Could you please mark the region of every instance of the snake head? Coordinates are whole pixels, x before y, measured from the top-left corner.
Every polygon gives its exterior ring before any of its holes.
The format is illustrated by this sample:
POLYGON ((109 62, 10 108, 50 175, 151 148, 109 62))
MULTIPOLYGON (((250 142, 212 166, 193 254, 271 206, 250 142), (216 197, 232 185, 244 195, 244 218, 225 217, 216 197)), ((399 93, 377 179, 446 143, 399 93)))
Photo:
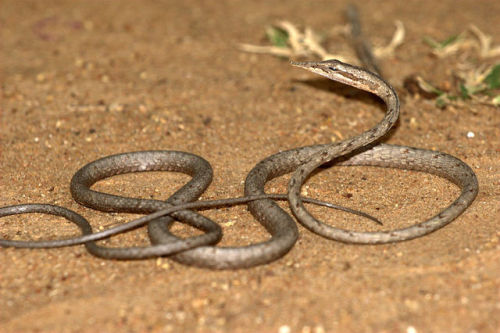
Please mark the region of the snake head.
POLYGON ((290 61, 290 63, 294 66, 306 69, 313 72, 318 72, 315 70, 324 70, 330 72, 334 72, 340 70, 344 69, 343 68, 342 66, 349 66, 349 65, 335 59, 330 59, 332 60, 328 60, 317 62, 309 61, 311 62, 302 62, 290 61))
POLYGON ((374 80, 375 75, 364 70, 359 67, 348 64, 335 59, 316 62, 297 62, 291 61, 291 65, 305 69, 314 73, 328 78, 329 79, 364 90, 373 91, 373 90, 369 88, 374 80))

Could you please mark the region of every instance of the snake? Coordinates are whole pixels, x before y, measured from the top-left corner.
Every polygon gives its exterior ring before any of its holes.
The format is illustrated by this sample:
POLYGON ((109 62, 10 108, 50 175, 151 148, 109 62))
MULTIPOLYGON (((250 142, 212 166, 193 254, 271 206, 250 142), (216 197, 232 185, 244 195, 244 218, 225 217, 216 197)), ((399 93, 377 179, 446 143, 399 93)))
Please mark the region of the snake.
POLYGON ((75 212, 63 207, 46 204, 25 204, 0 207, 0 217, 28 213, 42 213, 60 216, 76 224, 81 230, 82 236, 56 240, 28 241, 0 239, 0 247, 47 248, 83 244, 90 253, 100 258, 129 260, 165 256, 183 264, 212 269, 231 269, 248 268, 273 262, 288 253, 297 241, 299 234, 294 218, 306 228, 319 235, 332 240, 352 244, 380 244, 404 241, 423 236, 445 226, 462 213, 474 201, 479 189, 477 178, 473 170, 460 159, 445 153, 417 148, 380 143, 381 139, 389 132, 398 119, 400 104, 395 90, 380 76, 365 69, 336 60, 328 60, 316 62, 291 62, 296 66, 349 86, 372 93, 380 98, 386 106, 386 113, 382 120, 372 128, 352 138, 338 142, 300 147, 280 152, 263 159, 246 176, 243 197, 202 201, 198 200, 210 184, 213 174, 210 164, 200 156, 185 152, 168 150, 131 152, 103 157, 82 167, 71 179, 70 188, 73 199, 80 204, 100 211, 137 213, 145 215, 126 223, 95 233, 86 219, 75 212), (461 189, 459 196, 438 214, 424 221, 405 228, 372 232, 353 231, 335 227, 320 221, 310 214, 303 203, 307 202, 343 210, 374 219, 365 213, 313 199, 300 197, 301 188, 313 171, 326 164, 349 166, 373 166, 418 171, 433 174, 446 179, 455 184, 461 189), (91 190, 92 185, 101 180, 119 174, 149 171, 182 172, 193 178, 166 200, 129 198, 91 190), (241 247, 226 247, 216 246, 222 236, 221 227, 195 210, 246 203, 249 211, 271 236, 267 240, 241 247), (143 247, 106 247, 95 243, 97 241, 147 224, 151 245, 143 247), (286 194, 266 194, 265 189, 266 182, 292 172, 286 194), (175 221, 185 223, 203 231, 201 235, 181 239, 169 230, 175 221), (276 203, 276 200, 288 200, 293 217, 276 203))

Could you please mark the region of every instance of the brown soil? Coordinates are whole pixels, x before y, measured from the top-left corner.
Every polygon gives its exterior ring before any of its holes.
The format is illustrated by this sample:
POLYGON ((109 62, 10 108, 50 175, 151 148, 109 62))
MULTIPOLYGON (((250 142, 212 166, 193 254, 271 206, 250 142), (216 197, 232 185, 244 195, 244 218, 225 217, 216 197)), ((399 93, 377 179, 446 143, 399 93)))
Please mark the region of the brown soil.
MULTIPOLYGON (((204 198, 220 198, 241 195, 246 173, 260 160, 280 150, 354 136, 378 122, 384 109, 373 99, 289 66, 286 61, 270 56, 246 54, 236 48, 237 42, 263 43, 263 27, 281 18, 323 31, 344 22, 341 13, 347 1, 218 2, 192 1, 164 2, 140 1, 10 1, 3 1, 0 19, 2 51, 0 63, 2 85, 0 205, 34 202, 54 203, 79 211, 97 228, 124 221, 133 216, 103 214, 80 206, 71 200, 68 183, 73 173, 84 164, 105 155, 136 150, 173 149, 200 154, 212 163, 216 177, 204 198)), ((386 78, 402 93, 402 119, 387 142, 443 151, 460 157, 475 169, 482 189, 472 206, 452 224, 424 238, 392 245, 356 246, 326 240, 300 227, 300 240, 287 256, 269 265, 239 271, 212 271, 183 266, 165 258, 140 261, 104 261, 87 254, 82 246, 49 250, 0 249, 0 332, 172 331, 279 332, 394 332, 492 332, 500 330, 500 162, 500 112, 493 107, 478 105, 437 109, 433 101, 412 96, 403 90, 403 79, 416 73, 436 82, 448 81, 450 60, 437 60, 422 41, 423 35, 443 39, 473 23, 500 42, 500 1, 419 1, 365 2, 361 15, 366 32, 375 43, 390 39, 397 18, 406 24, 407 38, 395 57, 381 61, 386 78)), ((371 168, 333 168, 317 173, 305 186, 308 195, 366 211, 383 220, 387 229, 413 224, 437 213, 458 195, 458 188, 442 179, 421 173, 371 168)), ((165 198, 188 177, 163 173, 117 177, 99 184, 99 188, 126 195, 165 198)), ((76 228, 62 220, 39 215, 1 219, 1 238, 55 237, 76 234, 76 228)), ((222 244, 242 245, 266 239, 266 233, 242 206, 204 212, 223 224, 225 234, 222 244)), ((313 208, 317 216, 337 226, 371 230, 378 227, 347 214, 313 208)), ((147 235, 142 229, 105 242, 109 244, 147 244, 147 235)), ((349 46, 342 39, 330 41, 329 50, 349 50, 349 46)), ((270 183, 269 189, 277 192, 286 190, 286 177, 270 183)), ((192 232, 179 226, 177 231, 186 235, 192 232)))

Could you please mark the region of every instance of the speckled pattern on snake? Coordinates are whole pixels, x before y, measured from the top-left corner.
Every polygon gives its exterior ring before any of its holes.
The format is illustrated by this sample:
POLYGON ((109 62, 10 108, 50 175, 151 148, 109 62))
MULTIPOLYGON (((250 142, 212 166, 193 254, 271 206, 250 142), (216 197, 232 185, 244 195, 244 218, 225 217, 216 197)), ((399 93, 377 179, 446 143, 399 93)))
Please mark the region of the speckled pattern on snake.
POLYGON ((285 255, 294 245, 298 237, 298 229, 293 218, 276 204, 275 200, 288 197, 289 204, 295 218, 308 229, 326 238, 347 243, 366 244, 376 244, 408 240, 428 234, 448 224, 459 215, 472 203, 478 192, 478 182, 472 169, 459 159, 444 153, 402 146, 384 144, 376 142, 391 129, 399 116, 399 100, 393 88, 377 75, 357 67, 333 60, 318 62, 291 63, 332 80, 375 94, 388 106, 385 116, 376 126, 353 138, 336 143, 309 146, 297 148, 275 154, 258 163, 249 173, 245 182, 245 197, 210 201, 196 201, 209 185, 212 178, 212 170, 208 162, 198 156, 186 152, 170 151, 148 151, 128 153, 104 157, 85 166, 74 175, 71 181, 71 192, 77 203, 102 211, 150 214, 130 222, 93 234, 89 223, 80 215, 62 207, 44 204, 31 204, 0 207, 0 216, 36 212, 62 216, 78 225, 84 236, 68 239, 35 242, 31 241, 0 240, 0 245, 35 248, 84 244, 89 252, 102 258, 125 259, 136 259, 167 255, 174 260, 185 264, 215 269, 232 269, 248 267, 269 263, 285 255), (358 232, 336 228, 319 221, 306 210, 300 192, 303 183, 317 167, 332 161, 339 165, 364 165, 420 171, 433 174, 447 179, 462 188, 459 197, 439 214, 425 221, 406 228, 376 232, 358 232), (118 174, 154 170, 182 172, 193 178, 166 201, 128 198, 93 191, 89 188, 99 180, 118 174), (266 241, 241 247, 215 247, 222 235, 221 228, 214 222, 194 211, 194 209, 247 203, 251 213, 265 228, 272 237, 266 241), (147 247, 108 248, 97 245, 95 241, 145 224, 148 228, 148 232, 152 245, 147 247), (265 195, 264 185, 272 179, 293 172, 289 183, 287 195, 265 195), (183 222, 202 230, 204 234, 185 239, 178 238, 168 230, 175 220, 183 222))

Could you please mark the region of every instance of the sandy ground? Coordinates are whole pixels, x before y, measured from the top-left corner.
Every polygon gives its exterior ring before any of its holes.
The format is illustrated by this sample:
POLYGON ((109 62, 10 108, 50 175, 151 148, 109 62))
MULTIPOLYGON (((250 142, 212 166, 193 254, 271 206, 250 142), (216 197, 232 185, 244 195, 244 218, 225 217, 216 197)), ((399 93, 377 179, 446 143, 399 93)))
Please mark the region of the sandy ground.
MULTIPOLYGON (((212 163, 216 178, 203 198, 218 198, 241 195, 246 173, 260 160, 280 150, 355 136, 381 119, 383 108, 373 99, 289 66, 286 61, 270 56, 241 53, 236 47, 237 42, 264 43, 263 28, 281 18, 324 31, 344 22, 341 13, 347 1, 228 1, 210 5, 204 1, 23 1, 3 0, 0 13, 2 102, 1 109, 0 205, 33 202, 55 203, 81 212, 97 229, 128 220, 131 215, 99 213, 80 206, 72 201, 68 184, 73 173, 84 164, 105 155, 136 150, 169 149, 186 151, 201 155, 212 163)), ((326 240, 300 227, 300 240, 287 256, 269 265, 238 271, 212 271, 183 266, 165 258, 140 261, 105 261, 91 256, 81 247, 47 250, 0 249, 0 332, 172 331, 275 332, 500 332, 500 162, 500 112, 493 107, 477 105, 437 109, 432 101, 409 95, 401 84, 408 75, 419 74, 440 83, 449 77, 448 62, 429 56, 429 49, 421 40, 425 36, 443 39, 474 23, 500 43, 500 1, 367 1, 361 15, 367 34, 376 44, 390 39, 396 18, 404 22, 408 36, 395 57, 381 61, 387 79, 394 84, 403 99, 401 121, 386 142, 444 151, 465 160, 476 172, 482 189, 472 206, 452 224, 424 238, 392 245, 356 246, 326 240)), ((458 188, 442 179, 421 173, 372 168, 334 167, 314 175, 304 188, 310 196, 361 209, 383 220, 387 229, 414 224, 437 213, 458 195, 458 188)), ((164 173, 120 176, 99 183, 97 187, 108 192, 165 199, 188 178, 164 173)), ((41 215, 4 218, 0 222, 2 238, 58 237, 77 233, 76 228, 62 220, 41 215)), ((204 212, 223 224, 225 235, 221 245, 242 245, 266 239, 266 233, 242 206, 204 212)), ((374 231, 377 227, 347 214, 314 208, 314 214, 334 225, 374 231)), ((146 231, 141 230, 109 240, 106 244, 147 244, 146 231)), ((332 40, 328 48, 335 51, 351 52, 344 39, 332 40)), ((268 190, 277 192, 286 190, 286 177, 272 182, 268 190)), ((181 235, 193 232, 178 225, 181 235)))

